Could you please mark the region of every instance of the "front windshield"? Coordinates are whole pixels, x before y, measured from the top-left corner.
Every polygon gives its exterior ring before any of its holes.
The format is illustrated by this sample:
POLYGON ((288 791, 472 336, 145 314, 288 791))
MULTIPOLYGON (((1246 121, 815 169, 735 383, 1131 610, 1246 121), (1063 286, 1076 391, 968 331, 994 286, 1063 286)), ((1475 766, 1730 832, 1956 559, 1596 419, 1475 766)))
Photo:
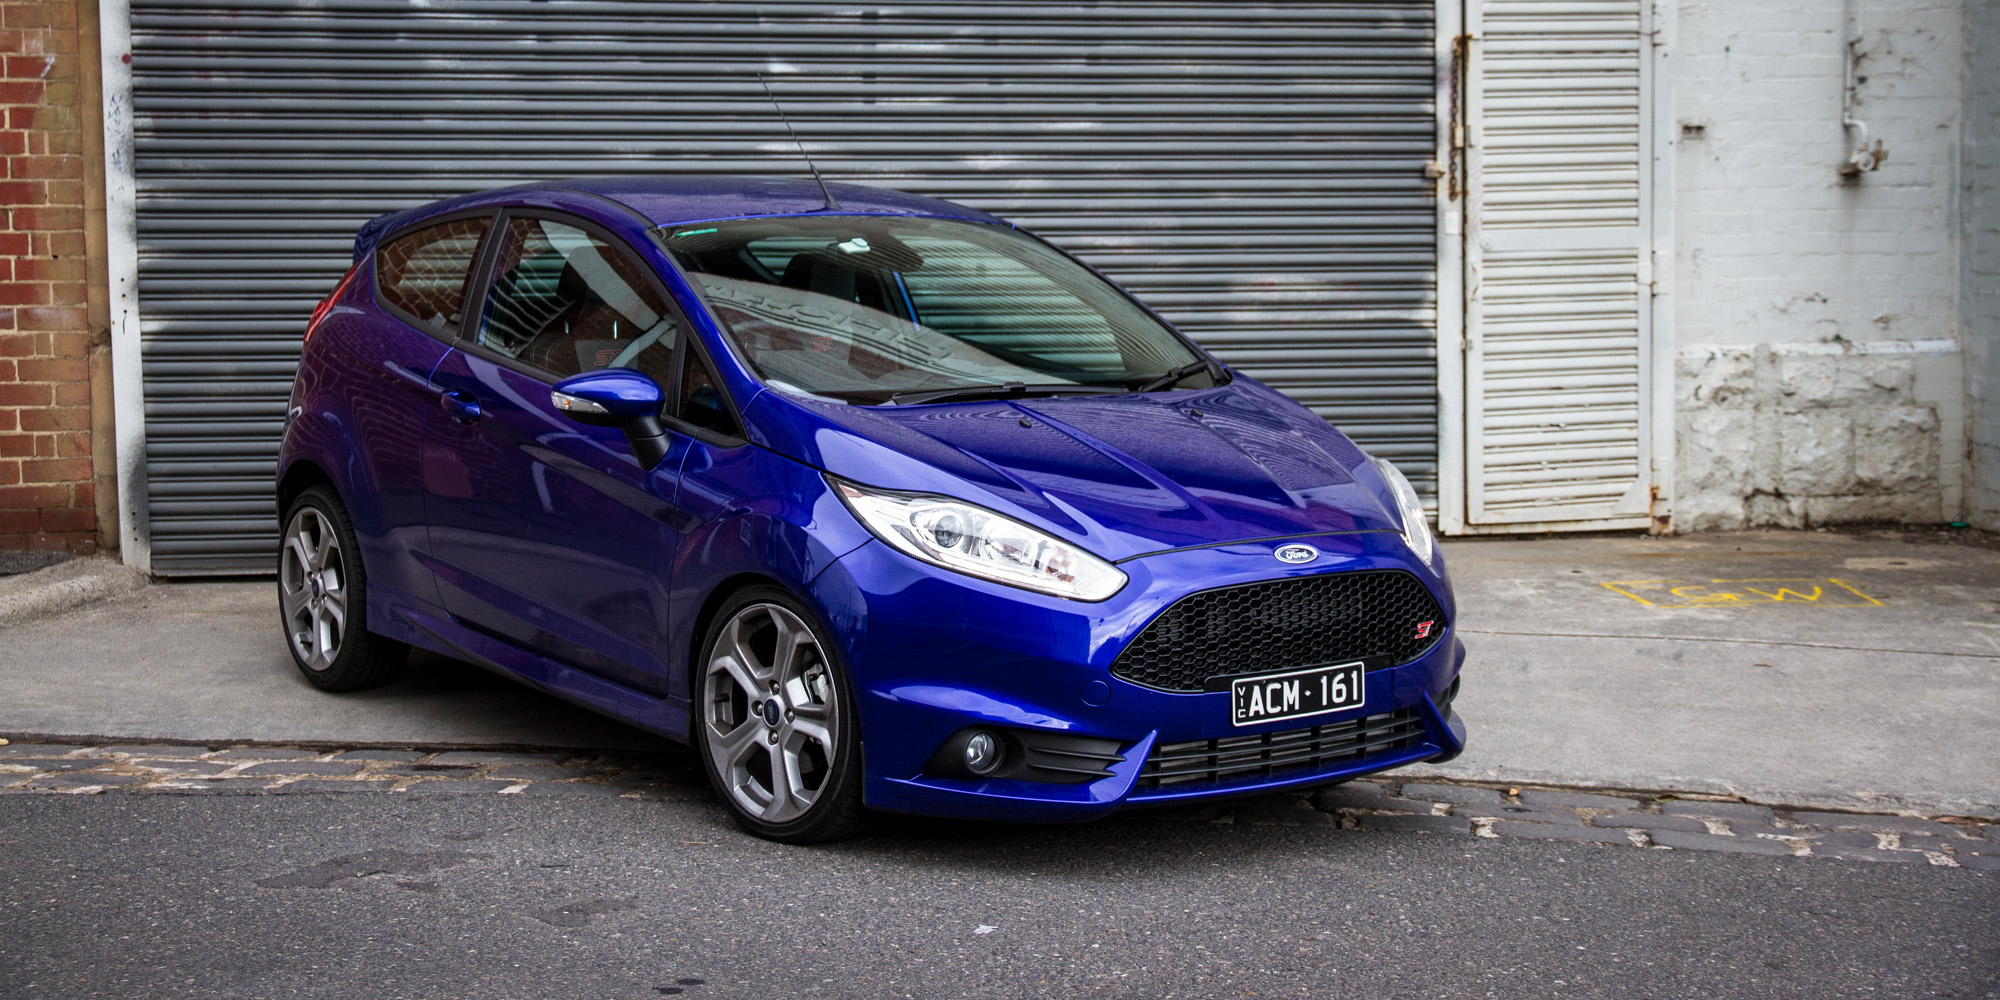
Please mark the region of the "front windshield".
POLYGON ((832 215, 704 223, 660 231, 665 245, 694 281, 752 369, 773 387, 857 403, 918 402, 926 394, 1020 383, 1026 392, 1121 391, 1148 386, 1194 366, 1159 388, 1214 385, 1200 355, 1116 289, 1038 241, 1000 226, 919 218, 832 215))

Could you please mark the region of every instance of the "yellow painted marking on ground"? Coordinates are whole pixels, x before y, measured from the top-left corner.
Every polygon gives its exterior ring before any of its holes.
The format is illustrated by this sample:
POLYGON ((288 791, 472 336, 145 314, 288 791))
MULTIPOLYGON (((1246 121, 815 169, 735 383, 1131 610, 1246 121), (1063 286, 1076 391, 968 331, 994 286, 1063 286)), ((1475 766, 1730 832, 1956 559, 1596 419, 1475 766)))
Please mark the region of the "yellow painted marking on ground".
POLYGON ((1704 581, 1665 579, 1602 582, 1601 586, 1644 605, 1659 608, 1723 607, 1776 604, 1822 607, 1881 607, 1885 603, 1868 595, 1849 582, 1838 578, 1776 578, 1718 579, 1704 581))

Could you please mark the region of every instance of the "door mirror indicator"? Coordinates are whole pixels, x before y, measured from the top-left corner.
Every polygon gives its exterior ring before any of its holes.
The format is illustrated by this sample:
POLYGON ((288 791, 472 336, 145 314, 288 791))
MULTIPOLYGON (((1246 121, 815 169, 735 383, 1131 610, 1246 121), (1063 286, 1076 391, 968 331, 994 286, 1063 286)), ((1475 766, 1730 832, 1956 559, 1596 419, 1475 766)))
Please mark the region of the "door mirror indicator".
POLYGON ((556 391, 551 391, 551 400, 560 409, 582 422, 592 423, 592 418, 609 414, 606 408, 601 404, 589 399, 556 391))
POLYGON ((664 391, 652 378, 632 369, 612 368, 582 373, 557 383, 550 395, 552 404, 569 418, 586 425, 616 427, 624 432, 642 468, 651 469, 666 457, 667 449, 664 429, 659 418, 664 402, 664 391))

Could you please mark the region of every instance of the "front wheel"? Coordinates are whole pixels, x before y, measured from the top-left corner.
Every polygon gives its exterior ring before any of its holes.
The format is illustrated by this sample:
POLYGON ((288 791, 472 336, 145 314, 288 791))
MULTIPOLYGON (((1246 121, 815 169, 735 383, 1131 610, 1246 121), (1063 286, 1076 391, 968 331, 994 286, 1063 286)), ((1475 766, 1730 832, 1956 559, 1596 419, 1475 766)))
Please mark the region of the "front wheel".
POLYGON ((694 678, 696 744, 714 786, 736 822, 748 832, 768 839, 794 844, 822 843, 853 835, 865 825, 859 728, 848 682, 812 613, 791 595, 774 587, 753 587, 733 597, 716 616, 703 643, 694 678))
POLYGON ((305 490, 288 509, 279 553, 278 577, 280 608, 288 646, 297 667, 310 683, 323 690, 341 692, 376 686, 392 679, 403 663, 409 647, 366 630, 366 578, 352 525, 338 497, 325 485, 305 490))

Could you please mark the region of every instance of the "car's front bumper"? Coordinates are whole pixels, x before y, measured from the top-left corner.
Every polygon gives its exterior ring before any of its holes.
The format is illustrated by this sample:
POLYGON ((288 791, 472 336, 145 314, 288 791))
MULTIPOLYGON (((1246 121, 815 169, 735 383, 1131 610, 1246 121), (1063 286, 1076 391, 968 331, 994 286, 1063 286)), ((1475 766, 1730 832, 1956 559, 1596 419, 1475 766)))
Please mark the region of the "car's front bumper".
POLYGON ((1285 567, 1270 555, 1280 542, 1258 542, 1166 553, 1121 564, 1132 580, 1118 595, 1097 605, 1061 600, 934 569, 872 541, 846 556, 814 581, 812 594, 828 617, 854 679, 864 742, 867 804, 878 809, 942 816, 1023 821, 1089 820, 1126 805, 1184 802, 1327 783, 1460 752, 1466 736, 1447 699, 1465 652, 1450 626, 1428 652, 1412 662, 1367 673, 1365 705, 1334 715, 1234 727, 1229 692, 1173 693, 1126 682, 1109 671, 1119 652, 1163 609, 1188 593, 1236 584, 1331 572, 1382 569, 1410 570, 1426 583, 1450 623, 1456 619, 1447 578, 1413 561, 1395 533, 1362 532, 1310 538, 1323 557, 1304 567, 1285 567), (931 757, 954 733, 974 724, 1113 739, 1121 743, 1123 760, 1109 766, 1110 776, 1078 784, 951 777, 926 772, 931 757), (1207 740, 1216 752, 1215 773, 1164 780, 1145 772, 1158 747, 1175 745, 1178 760, 1201 756, 1207 740))

